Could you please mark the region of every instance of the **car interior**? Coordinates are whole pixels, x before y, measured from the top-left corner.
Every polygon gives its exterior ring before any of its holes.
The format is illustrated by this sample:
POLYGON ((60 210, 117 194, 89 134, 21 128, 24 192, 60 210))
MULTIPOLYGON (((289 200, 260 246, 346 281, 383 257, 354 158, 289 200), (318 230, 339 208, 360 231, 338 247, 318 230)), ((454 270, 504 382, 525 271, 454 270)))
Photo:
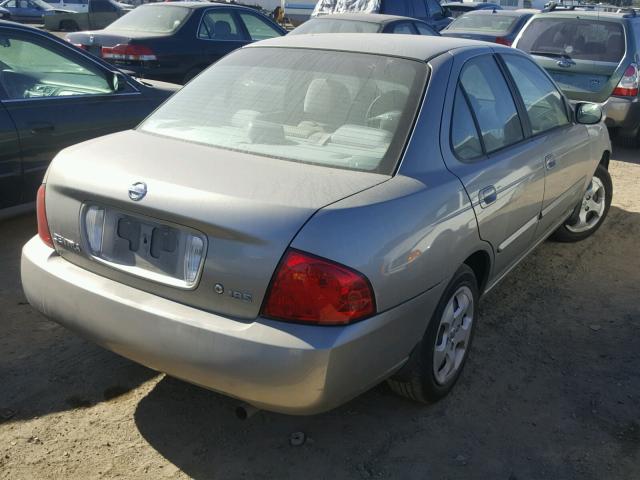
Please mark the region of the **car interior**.
POLYGON ((72 61, 57 53, 31 42, 16 38, 0 37, 0 84, 9 99, 22 99, 29 98, 112 93, 112 88, 102 72, 90 70, 72 61))
POLYGON ((142 126, 142 130, 226 148, 297 161, 328 164, 362 170, 375 170, 386 155, 395 137, 402 134, 402 123, 415 107, 408 102, 416 75, 415 68, 386 68, 382 65, 372 65, 363 59, 346 68, 343 60, 338 55, 330 69, 321 69, 293 72, 287 68, 271 66, 244 68, 222 66, 214 71, 216 75, 224 75, 226 79, 210 79, 205 71, 186 91, 164 106, 142 126), (231 87, 211 93, 211 84, 226 85, 231 87), (210 98, 203 106, 202 98, 210 98))

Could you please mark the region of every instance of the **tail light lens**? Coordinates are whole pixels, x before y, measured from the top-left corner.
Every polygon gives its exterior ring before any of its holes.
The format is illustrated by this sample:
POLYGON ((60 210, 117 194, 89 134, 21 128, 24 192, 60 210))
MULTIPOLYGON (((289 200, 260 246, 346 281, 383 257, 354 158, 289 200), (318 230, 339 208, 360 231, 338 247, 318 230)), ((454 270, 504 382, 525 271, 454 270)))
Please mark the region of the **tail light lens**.
POLYGON ((638 95, 640 86, 640 73, 636 64, 632 63, 625 71, 617 87, 613 91, 612 95, 616 96, 631 97, 638 95))
POLYGON ((126 61, 155 61, 157 58, 153 51, 147 46, 141 45, 118 44, 118 45, 111 47, 101 47, 101 56, 106 59, 126 61))
POLYGON ((54 248, 54 247, 47 220, 45 202, 45 184, 42 184, 38 189, 36 202, 37 218, 38 234, 41 240, 49 247, 54 248))
POLYGON ((511 46, 511 41, 503 37, 496 37, 494 41, 494 43, 495 43, 507 46, 511 46))
POLYGON ((373 290, 367 278, 361 274, 342 265, 295 250, 289 249, 279 265, 272 282, 262 309, 262 315, 279 320, 305 322, 324 325, 344 325, 373 315, 376 310, 373 290))

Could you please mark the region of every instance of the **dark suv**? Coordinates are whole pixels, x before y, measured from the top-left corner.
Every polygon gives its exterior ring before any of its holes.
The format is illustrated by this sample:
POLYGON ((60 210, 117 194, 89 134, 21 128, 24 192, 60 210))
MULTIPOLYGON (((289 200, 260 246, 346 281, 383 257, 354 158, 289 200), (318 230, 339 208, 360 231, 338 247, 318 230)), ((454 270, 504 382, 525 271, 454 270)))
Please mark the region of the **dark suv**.
MULTIPOLYGON (((437 31, 441 30, 451 22, 450 13, 439 4, 438 0, 380 0, 379 4, 379 8, 374 11, 368 11, 368 13, 377 13, 417 18, 424 21, 437 31)), ((362 11, 367 7, 366 2, 355 3, 346 10, 344 4, 335 0, 325 0, 319 1, 312 16, 337 13, 353 13, 362 11), (364 4, 361 9, 357 7, 364 4)))
POLYGON ((626 13, 609 13, 579 10, 567 11, 554 11, 537 14, 527 23, 512 45, 531 54, 540 65, 546 69, 569 98, 573 100, 603 103, 607 126, 633 146, 640 144, 640 101, 639 97, 640 79, 639 55, 640 51, 640 17, 633 11, 626 13))

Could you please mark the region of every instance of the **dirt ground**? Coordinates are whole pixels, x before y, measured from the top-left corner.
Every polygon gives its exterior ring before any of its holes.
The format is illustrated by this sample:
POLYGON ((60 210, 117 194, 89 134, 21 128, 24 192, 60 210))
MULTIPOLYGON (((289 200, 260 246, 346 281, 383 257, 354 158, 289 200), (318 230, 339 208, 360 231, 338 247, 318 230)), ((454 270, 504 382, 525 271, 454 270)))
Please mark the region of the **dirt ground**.
POLYGON ((185 478, 208 479, 271 478, 518 479, 640 480, 640 151, 615 149, 611 166, 615 187, 614 202, 607 222, 594 237, 582 243, 570 245, 546 242, 481 303, 481 320, 467 367, 452 395, 434 406, 421 406, 393 395, 382 385, 334 411, 316 417, 290 417, 262 411, 245 423, 233 418, 234 401, 146 369, 87 342, 42 317, 26 303, 19 281, 20 247, 36 231, 33 215, 1 223, 0 276, 0 479, 185 478), (307 443, 291 447, 290 434, 304 431, 307 443))

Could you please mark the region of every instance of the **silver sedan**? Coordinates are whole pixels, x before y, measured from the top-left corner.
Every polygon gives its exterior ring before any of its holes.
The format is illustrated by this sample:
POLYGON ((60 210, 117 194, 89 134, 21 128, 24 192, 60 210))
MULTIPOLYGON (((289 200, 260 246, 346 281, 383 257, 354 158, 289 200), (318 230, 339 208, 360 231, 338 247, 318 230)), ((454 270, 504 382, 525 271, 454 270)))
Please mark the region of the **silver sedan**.
POLYGON ((478 300, 550 234, 563 241, 578 241, 592 234, 602 225, 611 202, 612 186, 607 170, 611 146, 597 104, 570 105, 547 74, 524 53, 504 47, 460 39, 395 35, 298 35, 257 43, 227 56, 179 91, 136 129, 85 142, 62 151, 52 163, 37 197, 39 235, 24 245, 21 278, 30 303, 53 320, 119 354, 173 376, 237 398, 256 407, 293 414, 326 412, 386 379, 395 391, 418 401, 434 401, 449 393, 462 371, 478 320, 478 300))

